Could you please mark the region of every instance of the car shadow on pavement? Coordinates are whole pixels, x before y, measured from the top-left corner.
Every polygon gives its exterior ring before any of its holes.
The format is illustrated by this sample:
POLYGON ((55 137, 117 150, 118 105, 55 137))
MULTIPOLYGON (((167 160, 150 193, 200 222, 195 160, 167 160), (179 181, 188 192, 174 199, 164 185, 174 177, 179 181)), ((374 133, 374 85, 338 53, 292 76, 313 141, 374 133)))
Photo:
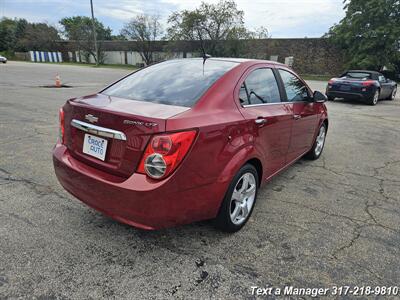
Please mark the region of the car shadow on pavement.
MULTIPOLYGON (((136 241, 137 245, 141 245, 144 247, 157 247, 166 249, 173 252, 182 253, 193 253, 205 247, 219 247, 220 244, 225 244, 220 247, 225 248, 231 240, 243 239, 244 240, 249 239, 245 235, 254 234, 254 231, 258 231, 257 223, 266 223, 262 219, 266 217, 260 214, 255 221, 255 213, 262 205, 264 210, 268 199, 261 198, 257 200, 254 213, 249 220, 247 225, 242 228, 239 232, 233 233, 229 233, 223 232, 214 227, 214 220, 212 219, 181 225, 174 227, 156 230, 145 230, 133 227, 115 220, 101 213, 82 204, 82 219, 83 223, 78 227, 85 226, 84 231, 97 232, 101 238, 108 239, 112 237, 111 241, 105 241, 106 244, 113 241, 117 243, 131 241, 136 241), (119 237, 117 242, 114 237, 119 237)), ((263 195, 270 191, 277 191, 284 183, 286 179, 286 174, 291 168, 293 173, 298 169, 302 169, 304 164, 312 164, 311 160, 301 159, 286 170, 262 186, 259 193, 263 195)))
MULTIPOLYGON (((363 101, 350 99, 336 98, 335 100, 331 100, 327 102, 329 103, 333 103, 331 102, 338 103, 349 104, 353 106, 363 106, 370 107, 372 106, 363 101)), ((390 103, 394 100, 382 99, 378 101, 377 105, 384 103, 390 103)))

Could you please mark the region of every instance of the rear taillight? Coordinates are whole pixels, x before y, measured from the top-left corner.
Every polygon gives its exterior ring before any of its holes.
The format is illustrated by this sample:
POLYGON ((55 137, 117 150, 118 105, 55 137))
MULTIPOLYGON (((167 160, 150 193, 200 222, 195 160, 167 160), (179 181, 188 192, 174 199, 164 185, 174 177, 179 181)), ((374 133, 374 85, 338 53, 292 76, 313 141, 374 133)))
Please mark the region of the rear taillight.
POLYGON ((60 108, 59 113, 59 139, 60 143, 64 144, 64 113, 62 108, 60 108))
POLYGON ((374 81, 372 80, 367 80, 361 83, 363 84, 361 85, 366 86, 370 86, 374 84, 374 81))
POLYGON ((137 170, 138 173, 145 174, 154 179, 161 179, 166 177, 176 169, 187 153, 191 146, 196 136, 196 131, 187 131, 168 134, 157 135, 153 137, 147 146, 137 170))
POLYGON ((330 85, 331 85, 336 81, 335 78, 333 78, 329 80, 328 83, 330 85))

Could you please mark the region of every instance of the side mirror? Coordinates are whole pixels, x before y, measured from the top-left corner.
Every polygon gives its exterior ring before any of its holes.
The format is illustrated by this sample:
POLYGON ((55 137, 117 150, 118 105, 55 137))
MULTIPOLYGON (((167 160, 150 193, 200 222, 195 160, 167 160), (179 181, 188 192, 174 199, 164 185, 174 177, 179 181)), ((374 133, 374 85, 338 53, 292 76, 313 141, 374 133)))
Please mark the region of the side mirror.
POLYGON ((327 97, 322 93, 318 91, 315 91, 313 94, 313 101, 315 102, 322 103, 326 101, 327 101, 327 97))

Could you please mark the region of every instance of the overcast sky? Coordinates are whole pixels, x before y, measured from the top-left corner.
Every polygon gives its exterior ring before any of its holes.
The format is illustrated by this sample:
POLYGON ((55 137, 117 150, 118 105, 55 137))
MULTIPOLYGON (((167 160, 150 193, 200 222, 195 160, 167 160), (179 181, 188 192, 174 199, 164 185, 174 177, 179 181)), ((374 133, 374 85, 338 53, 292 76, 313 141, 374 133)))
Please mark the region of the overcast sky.
MULTIPOLYGON (((239 9, 244 10, 245 24, 250 30, 260 26, 265 26, 273 37, 277 38, 294 37, 321 37, 335 23, 339 22, 344 17, 343 0, 236 0, 239 9)), ((198 6, 201 1, 193 0, 94 0, 95 16, 112 29, 114 34, 118 34, 124 23, 137 14, 157 14, 161 16, 165 29, 167 18, 171 12, 183 9, 192 9, 198 6)), ((90 0, 72 0, 68 1, 56 0, 0 0, 0 12, 2 16, 14 18, 14 17, 25 18, 30 21, 41 22, 45 21, 52 25, 56 25, 61 18, 66 16, 83 15, 90 16, 90 0)), ((204 2, 215 3, 219 0, 207 0, 204 2)))

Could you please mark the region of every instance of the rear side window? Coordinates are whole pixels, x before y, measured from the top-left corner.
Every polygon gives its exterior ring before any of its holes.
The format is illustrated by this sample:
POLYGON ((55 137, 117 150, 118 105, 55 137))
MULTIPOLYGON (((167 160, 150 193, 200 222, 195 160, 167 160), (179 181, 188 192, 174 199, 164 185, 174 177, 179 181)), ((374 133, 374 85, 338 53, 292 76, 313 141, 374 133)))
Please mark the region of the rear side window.
POLYGON ((273 72, 270 68, 261 68, 253 71, 249 74, 245 81, 242 85, 239 92, 239 98, 242 105, 260 104, 269 103, 275 103, 280 102, 280 95, 278 85, 275 76, 273 72))
POLYGON ((223 75, 234 67, 239 64, 235 62, 209 59, 205 62, 203 69, 203 59, 183 59, 181 60, 172 60, 153 65, 134 73, 104 90, 103 94, 134 100, 180 106, 192 107, 195 103, 208 88, 223 75))
POLYGON ((307 87, 304 84, 300 79, 293 74, 287 71, 283 70, 279 70, 279 74, 280 74, 283 82, 287 97, 288 102, 303 101, 309 99, 309 95, 307 87))

